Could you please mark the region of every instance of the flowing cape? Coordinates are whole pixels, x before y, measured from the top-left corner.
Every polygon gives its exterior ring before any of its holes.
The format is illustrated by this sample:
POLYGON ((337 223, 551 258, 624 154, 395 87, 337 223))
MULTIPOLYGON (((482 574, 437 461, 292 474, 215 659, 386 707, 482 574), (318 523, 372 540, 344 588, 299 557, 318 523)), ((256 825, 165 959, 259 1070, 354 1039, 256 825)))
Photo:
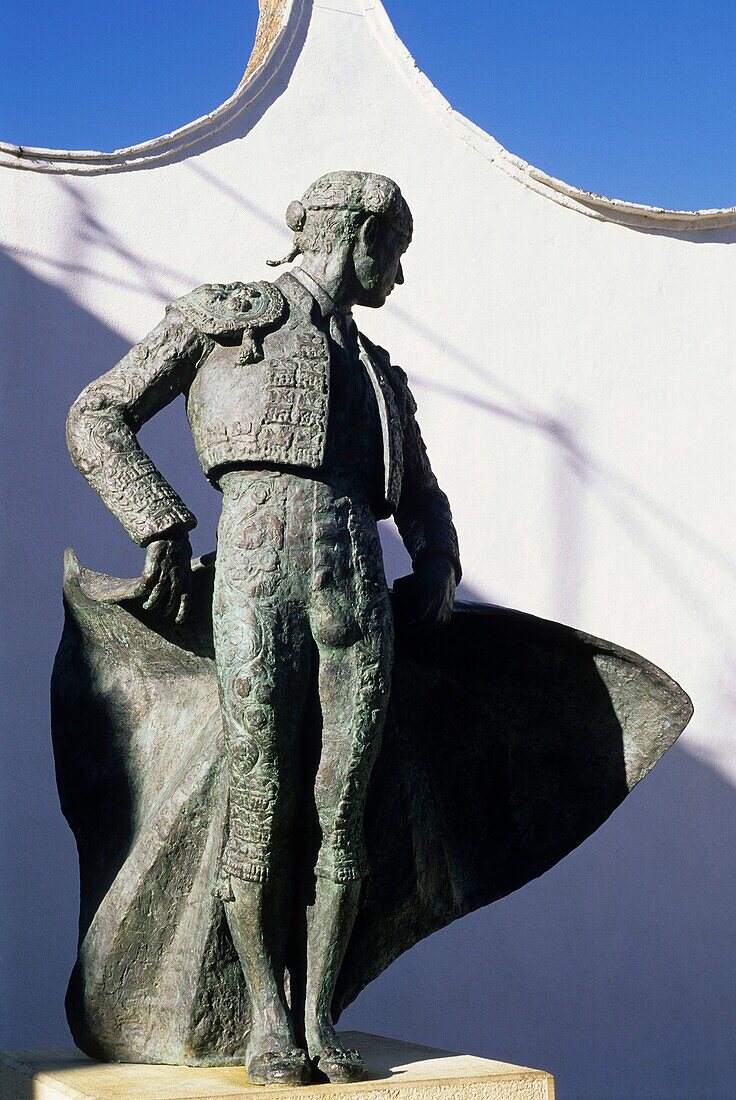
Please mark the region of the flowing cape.
MULTIPOLYGON (((191 614, 182 626, 168 625, 125 602, 126 583, 82 568, 71 550, 66 552, 64 590, 66 619, 52 679, 52 726, 61 806, 78 843, 81 881, 80 943, 67 997, 67 1012, 76 1043, 90 1055, 107 1060, 216 1065, 242 1061, 250 1023, 248 997, 215 885, 225 822, 227 787, 212 640, 211 605, 214 556, 194 564, 191 614)), ((395 958, 419 940, 461 916, 502 897, 546 871, 597 829, 678 737, 693 713, 689 697, 666 674, 636 654, 567 627, 507 609, 459 602, 447 629, 413 635, 398 633, 389 715, 366 806, 366 838, 371 871, 364 884, 358 916, 340 975, 334 1005, 336 1015, 395 958)))

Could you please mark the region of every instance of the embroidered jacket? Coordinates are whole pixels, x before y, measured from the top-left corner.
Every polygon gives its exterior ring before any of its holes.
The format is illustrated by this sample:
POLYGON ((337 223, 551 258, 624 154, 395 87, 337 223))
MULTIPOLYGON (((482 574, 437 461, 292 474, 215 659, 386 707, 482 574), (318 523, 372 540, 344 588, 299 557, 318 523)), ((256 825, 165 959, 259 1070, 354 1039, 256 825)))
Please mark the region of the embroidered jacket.
MULTIPOLYGON (((330 354, 326 332, 312 320, 313 298, 297 279, 287 273, 274 283, 204 285, 170 305, 163 321, 110 371, 86 387, 69 412, 66 440, 73 462, 139 545, 194 527, 197 520, 137 443, 136 434, 142 425, 180 394, 184 394, 196 450, 203 469, 215 486, 223 470, 237 466, 274 466, 318 472, 324 462, 330 399, 330 354)), ((378 408, 383 443, 384 497, 377 519, 392 514, 414 563, 434 553, 450 558, 460 576, 457 538, 447 498, 436 482, 415 417, 416 406, 403 371, 391 363, 388 353, 359 334, 360 360, 370 380, 378 408)))

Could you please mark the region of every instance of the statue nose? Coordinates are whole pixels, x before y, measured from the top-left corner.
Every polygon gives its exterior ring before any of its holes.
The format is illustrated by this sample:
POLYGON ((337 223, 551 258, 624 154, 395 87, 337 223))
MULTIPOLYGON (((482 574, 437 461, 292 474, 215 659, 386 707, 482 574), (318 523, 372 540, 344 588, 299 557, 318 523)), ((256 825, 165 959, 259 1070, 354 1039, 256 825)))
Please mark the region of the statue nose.
POLYGON ((396 273, 395 282, 396 284, 400 285, 404 283, 404 278, 403 269, 401 263, 399 263, 396 273))

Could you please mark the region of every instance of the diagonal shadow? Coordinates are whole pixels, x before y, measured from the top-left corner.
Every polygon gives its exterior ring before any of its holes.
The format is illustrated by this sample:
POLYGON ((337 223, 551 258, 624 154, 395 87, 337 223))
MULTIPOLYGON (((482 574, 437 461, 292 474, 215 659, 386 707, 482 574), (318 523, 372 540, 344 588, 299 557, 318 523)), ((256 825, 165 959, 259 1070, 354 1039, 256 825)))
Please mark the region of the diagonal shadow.
POLYGON ((392 303, 391 308, 402 324, 418 334, 451 361, 503 394, 505 403, 425 379, 414 379, 415 390, 434 392, 540 435, 551 443, 581 487, 596 494, 596 499, 647 554, 681 600, 701 619, 707 621, 710 634, 719 639, 725 668, 731 672, 734 667, 734 642, 732 626, 706 591, 697 574, 680 566, 672 550, 673 536, 706 561, 723 572, 729 584, 736 574, 736 562, 722 548, 703 536, 671 509, 645 492, 631 479, 604 463, 583 447, 568 423, 531 403, 510 384, 494 375, 470 356, 424 323, 392 303))
MULTIPOLYGON (((729 1097, 732 1083, 732 929, 736 920, 734 791, 715 771, 677 746, 598 833, 552 871, 513 896, 434 935, 401 958, 344 1014, 343 1025, 543 1067, 557 1073, 561 1092, 577 1100, 624 1096, 649 1100, 729 1097)), ((62 433, 66 410, 86 381, 111 365, 128 349, 125 341, 68 297, 0 252, 0 293, 7 337, 2 345, 4 471, 2 481, 4 575, 4 674, 15 690, 4 692, 0 776, 3 983, 0 1045, 10 1049, 69 1045, 62 1002, 76 943, 77 871, 72 841, 58 809, 48 725, 48 680, 61 629, 61 558, 63 547, 73 543, 86 563, 123 576, 138 573, 142 557, 68 462, 62 433)), ((181 410, 174 406, 158 417, 146 446, 200 518, 198 553, 211 548, 219 500, 202 479, 181 410)), ((538 431, 537 425, 519 422, 521 431, 538 431)), ((397 546, 393 567, 404 572, 397 546)))
POLYGON ((445 394, 455 399, 482 409, 494 415, 544 435, 567 454, 582 470, 595 472, 605 481, 618 486, 622 492, 637 501, 663 523, 669 526, 690 543, 696 551, 730 574, 736 573, 736 557, 730 558, 720 547, 706 539, 676 513, 644 492, 629 478, 603 464, 594 456, 584 450, 567 424, 562 420, 530 402, 522 393, 423 322, 391 302, 389 308, 404 325, 460 366, 504 395, 513 404, 505 405, 468 394, 456 388, 447 387, 425 380, 417 381, 416 385, 445 394))

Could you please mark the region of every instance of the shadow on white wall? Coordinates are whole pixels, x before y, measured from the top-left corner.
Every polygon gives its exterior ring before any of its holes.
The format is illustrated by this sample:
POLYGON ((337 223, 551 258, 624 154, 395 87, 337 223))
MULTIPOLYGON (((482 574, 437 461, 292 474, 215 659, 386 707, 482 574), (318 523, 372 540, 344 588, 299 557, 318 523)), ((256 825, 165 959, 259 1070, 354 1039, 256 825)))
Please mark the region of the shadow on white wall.
MULTIPOLYGON (((414 948, 366 991, 342 1018, 345 1025, 545 1067, 557 1074, 561 1095, 572 1098, 609 1097, 604 1067, 615 1063, 627 1097, 671 1098, 698 1096, 697 1066, 708 1063, 727 1097, 733 1084, 727 1068, 733 1017, 722 1009, 734 999, 729 970, 736 913, 736 793, 715 771, 677 746, 600 830, 550 873, 508 898, 453 925, 414 948)), ((127 350, 126 342, 58 289, 0 253, 0 295, 10 323, 5 326, 2 415, 5 462, 1 488, 6 525, 3 544, 5 677, 2 753, 2 880, 6 887, 0 909, 3 942, 2 1045, 7 1049, 68 1044, 62 999, 74 953, 78 874, 71 836, 58 810, 49 731, 48 680, 62 625, 61 562, 63 547, 73 544, 84 563, 122 576, 139 571, 141 556, 70 465, 62 436, 66 411, 85 382, 111 365, 127 350), (13 331, 12 318, 33 314, 29 331, 13 331)), ((598 493, 659 559, 681 599, 701 602, 696 578, 681 576, 667 553, 668 540, 698 538, 675 516, 580 450, 562 422, 550 421, 506 385, 501 401, 483 403, 489 418, 513 418, 522 430, 549 434, 586 489, 598 493)), ((202 553, 212 547, 219 500, 200 472, 179 403, 158 417, 142 441, 200 518, 194 549, 202 553)), ((129 257, 135 287, 166 300, 187 273, 137 269, 129 257)), ((389 525, 384 532, 389 574, 404 573, 407 563, 389 525)), ((102 230, 91 218, 81 218, 82 232, 99 247, 102 230)), ((719 640, 719 609, 701 606, 719 640)), ((721 552, 701 541, 698 551, 713 558, 721 552)), ((74 263, 87 264, 80 246, 74 263)))

